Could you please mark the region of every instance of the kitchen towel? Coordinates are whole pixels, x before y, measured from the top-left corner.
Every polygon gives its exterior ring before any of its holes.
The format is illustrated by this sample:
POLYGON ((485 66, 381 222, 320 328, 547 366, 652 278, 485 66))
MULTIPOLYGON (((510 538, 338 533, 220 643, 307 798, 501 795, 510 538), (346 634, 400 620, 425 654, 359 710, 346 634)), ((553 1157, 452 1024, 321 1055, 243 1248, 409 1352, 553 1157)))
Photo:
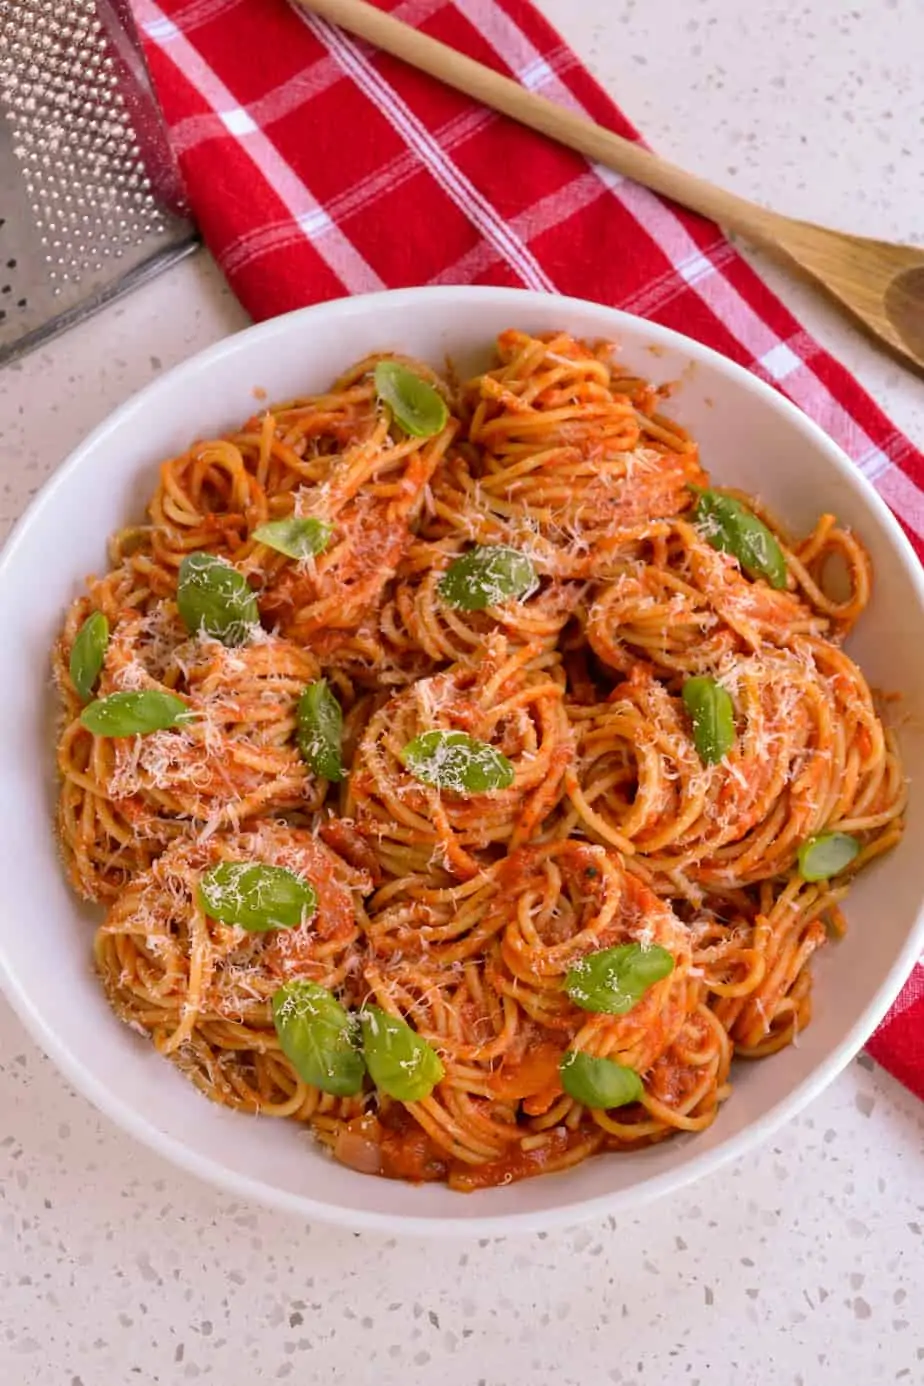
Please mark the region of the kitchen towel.
MULTIPOLYGON (((243 305, 258 320, 331 297, 418 284, 500 284, 594 298, 698 338, 780 389, 839 443, 889 504, 924 558, 924 460, 847 371, 817 344, 714 226, 539 136, 280 0, 134 0, 148 59, 199 228, 243 305)), ((377 0, 394 15, 630 139, 639 135, 529 0, 377 0)), ((924 1098, 924 963, 920 965, 868 1048, 878 1060, 924 1098)))

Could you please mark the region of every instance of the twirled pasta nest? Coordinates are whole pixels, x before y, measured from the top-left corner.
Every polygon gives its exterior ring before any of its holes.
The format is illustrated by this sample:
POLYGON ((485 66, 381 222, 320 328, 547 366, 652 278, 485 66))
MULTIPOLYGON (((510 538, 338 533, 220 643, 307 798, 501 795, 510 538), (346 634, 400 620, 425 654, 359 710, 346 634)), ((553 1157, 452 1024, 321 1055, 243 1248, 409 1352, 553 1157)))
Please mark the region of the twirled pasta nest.
POLYGON ((491 858, 528 842, 556 804, 572 746, 557 659, 525 645, 509 649, 502 637, 490 641, 476 665, 459 665, 424 679, 395 695, 372 715, 353 760, 345 811, 368 841, 385 872, 398 876, 440 868, 460 877, 474 876, 491 858), (511 762, 515 773, 511 787, 475 796, 421 783, 404 765, 403 750, 419 734, 433 730, 461 731, 495 747, 511 762))

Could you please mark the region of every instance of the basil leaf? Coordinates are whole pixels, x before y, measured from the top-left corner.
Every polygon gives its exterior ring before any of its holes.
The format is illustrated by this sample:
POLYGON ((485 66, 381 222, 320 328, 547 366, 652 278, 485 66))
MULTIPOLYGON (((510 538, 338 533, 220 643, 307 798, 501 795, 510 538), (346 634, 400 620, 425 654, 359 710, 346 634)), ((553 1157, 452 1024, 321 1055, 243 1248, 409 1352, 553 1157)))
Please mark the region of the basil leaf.
POLYGON ((322 552, 328 547, 333 531, 333 526, 316 518, 293 516, 262 524, 253 531, 252 538, 293 559, 304 559, 322 552))
POLYGON ((321 1091, 342 1097, 356 1095, 362 1088, 366 1064, 354 1044, 355 1026, 352 1018, 330 991, 307 979, 293 979, 278 989, 272 997, 273 1021, 282 1050, 302 1080, 321 1091))
POLYGON ((180 616, 189 632, 194 635, 202 631, 229 646, 241 645, 247 638, 250 628, 259 622, 259 613, 256 597, 242 574, 225 560, 209 553, 198 551, 184 556, 179 571, 177 601, 180 616))
POLYGON ((604 1109, 616 1108, 639 1100, 643 1092, 642 1082, 635 1070, 605 1058, 598 1058, 581 1051, 567 1051, 560 1064, 559 1071, 564 1090, 577 1101, 591 1108, 604 1109))
POLYGON ((342 763, 341 748, 343 716, 339 702, 330 690, 326 680, 322 679, 307 686, 299 701, 297 714, 298 720, 297 740, 302 757, 313 773, 333 783, 343 781, 346 773, 342 763))
POLYGON ((407 1102, 419 1101, 428 1096, 434 1087, 444 1076, 444 1067, 436 1051, 404 1021, 389 1014, 378 1007, 369 1005, 360 1012, 363 1052, 368 1071, 377 1088, 391 1097, 407 1102))
POLYGON ((699 676, 687 680, 683 685, 682 698, 691 719, 694 744, 701 760, 706 764, 718 764, 735 742, 734 710, 731 698, 727 691, 711 677, 699 676))
POLYGON ((406 745, 401 753, 402 762, 413 776, 424 783, 460 794, 477 793, 506 788, 514 782, 515 770, 509 759, 493 747, 462 732, 434 730, 421 734, 406 745))
POLYGON ((75 639, 70 656, 69 670, 71 679, 80 697, 85 701, 89 700, 103 665, 109 638, 109 623, 103 612, 95 611, 82 623, 75 639))
POLYGON ((825 880, 837 874, 853 862, 860 850, 860 843, 851 835, 840 832, 832 832, 810 837, 798 849, 799 872, 804 880, 810 882, 825 880))
POLYGON ((155 731, 176 727, 193 720, 194 715, 183 700, 173 694, 156 690, 118 692, 90 703, 83 709, 80 719, 83 726, 96 735, 104 737, 120 737, 148 734, 155 731))
POLYGON ((419 376, 396 361, 385 360, 377 363, 374 374, 376 392, 380 401, 389 407, 394 419, 405 432, 413 436, 424 438, 439 434, 447 423, 448 409, 440 394, 419 376))
POLYGON ((442 577, 438 585, 439 594, 447 604, 459 609, 471 611, 482 610, 500 603, 510 598, 522 598, 535 590, 539 583, 534 566, 526 555, 513 548, 498 545, 476 547, 453 562, 442 577))
POLYGON ((787 566, 782 550, 770 530, 750 511, 734 498, 709 490, 701 490, 693 514, 693 518, 704 537, 715 549, 732 554, 746 573, 753 578, 765 578, 775 589, 784 589, 787 584, 787 566))
POLYGON ((565 978, 565 990, 572 1001, 582 1009, 598 1013, 620 1015, 628 1013, 653 985, 669 975, 674 969, 674 959, 668 950, 656 944, 646 948, 636 941, 588 954, 571 968, 565 978))
POLYGON ((278 866, 241 862, 221 862, 200 877, 197 894, 200 907, 212 918, 221 922, 242 927, 250 932, 266 932, 272 929, 298 927, 316 911, 317 894, 312 886, 294 873, 278 866))

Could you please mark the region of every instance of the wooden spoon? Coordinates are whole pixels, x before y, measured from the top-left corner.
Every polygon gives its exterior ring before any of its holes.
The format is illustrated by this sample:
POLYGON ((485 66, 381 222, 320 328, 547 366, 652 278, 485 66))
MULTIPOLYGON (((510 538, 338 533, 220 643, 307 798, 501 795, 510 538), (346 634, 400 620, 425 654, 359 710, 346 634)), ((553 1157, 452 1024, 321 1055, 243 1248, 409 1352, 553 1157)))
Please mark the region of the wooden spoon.
POLYGON ((834 298, 857 322, 908 365, 924 372, 924 250, 849 234, 771 212, 688 173, 585 118, 523 88, 519 84, 396 19, 363 0, 295 0, 304 9, 334 23, 489 106, 677 202, 712 219, 800 271, 834 298))

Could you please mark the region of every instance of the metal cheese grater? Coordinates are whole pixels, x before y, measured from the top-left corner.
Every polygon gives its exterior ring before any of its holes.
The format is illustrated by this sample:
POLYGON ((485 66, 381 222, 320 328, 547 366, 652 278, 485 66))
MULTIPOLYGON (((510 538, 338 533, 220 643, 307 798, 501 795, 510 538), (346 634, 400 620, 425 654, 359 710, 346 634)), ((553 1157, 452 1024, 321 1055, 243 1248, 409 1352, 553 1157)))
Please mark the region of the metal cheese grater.
POLYGON ((174 263, 197 245, 179 174, 151 86, 127 0, 0 0, 0 364, 13 360, 174 263))

